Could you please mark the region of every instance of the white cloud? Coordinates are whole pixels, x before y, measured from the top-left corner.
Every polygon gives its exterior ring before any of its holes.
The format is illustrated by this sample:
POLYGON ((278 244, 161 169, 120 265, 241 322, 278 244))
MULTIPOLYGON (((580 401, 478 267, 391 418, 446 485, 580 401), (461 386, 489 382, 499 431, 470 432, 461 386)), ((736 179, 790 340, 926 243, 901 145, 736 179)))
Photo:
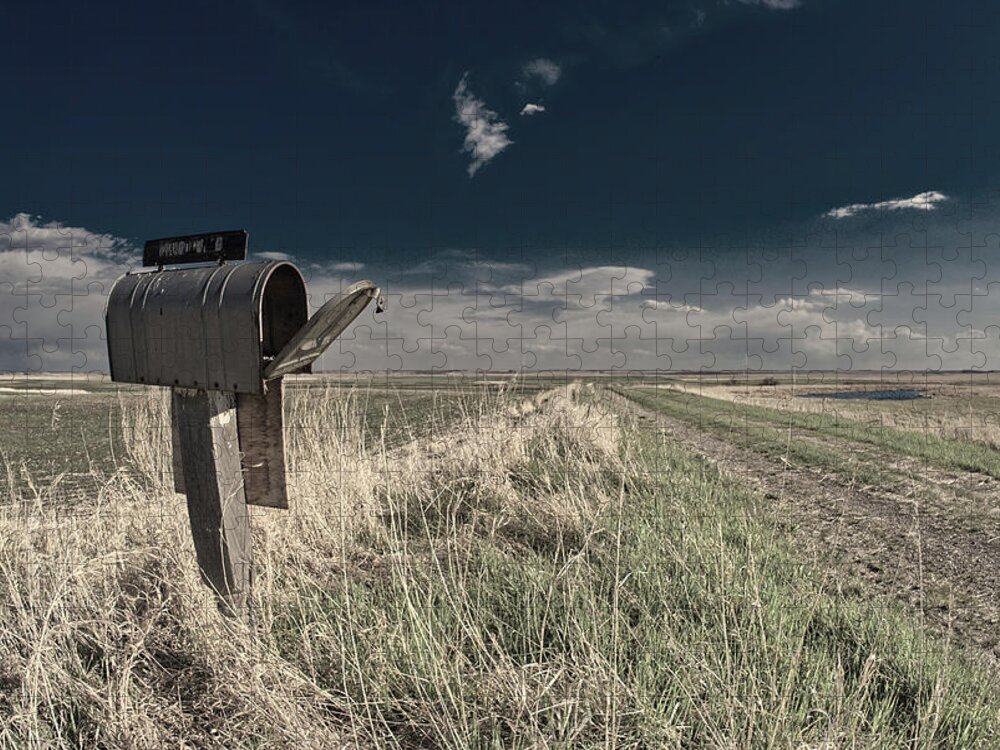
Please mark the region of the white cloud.
POLYGON ((523 67, 523 73, 526 78, 536 78, 542 81, 545 85, 552 86, 561 78, 562 70, 559 64, 547 58, 536 58, 526 63, 523 67))
POLYGON ((106 346, 103 336, 103 310, 107 293, 116 277, 140 265, 139 252, 127 241, 108 234, 54 222, 43 223, 29 214, 21 213, 6 221, 0 220, 0 372, 53 371, 100 372, 106 368, 106 346))
POLYGON ((796 8, 801 6, 801 0, 739 0, 740 3, 747 5, 752 5, 756 6, 760 5, 775 10, 787 10, 796 8))
MULTIPOLYGON (((365 263, 361 262, 348 261, 346 262, 318 262, 303 264, 299 264, 301 268, 307 269, 311 272, 317 272, 328 274, 360 272, 365 267, 365 263)), ((253 256, 261 260, 274 261, 283 261, 297 263, 295 256, 289 253, 276 251, 255 252, 253 256)))
POLYGON ((269 251, 255 253, 256 256, 264 260, 279 261, 288 261, 292 257, 288 254, 283 252, 269 251))
POLYGON ((949 197, 937 191, 926 191, 908 198, 899 198, 867 204, 859 203, 832 209, 824 214, 826 216, 839 219, 852 217, 859 213, 867 211, 894 211, 910 209, 928 211, 936 209, 941 202, 947 201, 949 197))
POLYGON ((523 116, 526 115, 530 116, 539 113, 544 112, 546 108, 544 105, 532 103, 529 102, 525 104, 519 114, 523 116))
POLYGON ((358 272, 364 269, 366 264, 362 262, 349 262, 335 262, 322 265, 327 271, 335 273, 353 273, 358 272))
POLYGON ((507 135, 508 126, 495 111, 489 109, 482 100, 476 98, 468 87, 466 73, 460 81, 453 94, 456 109, 454 119, 466 128, 463 151, 469 153, 472 159, 468 167, 468 173, 470 177, 513 143, 507 135))

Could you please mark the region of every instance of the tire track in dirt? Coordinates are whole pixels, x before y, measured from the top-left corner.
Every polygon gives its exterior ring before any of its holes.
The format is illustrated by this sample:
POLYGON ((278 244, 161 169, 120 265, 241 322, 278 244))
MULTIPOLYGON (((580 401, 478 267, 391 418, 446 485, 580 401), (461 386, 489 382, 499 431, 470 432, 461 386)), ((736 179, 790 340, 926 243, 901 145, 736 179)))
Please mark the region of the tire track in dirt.
POLYGON ((739 425, 732 425, 731 432, 752 436, 754 429, 788 432, 788 440, 832 450, 857 465, 875 466, 895 482, 892 494, 919 500, 921 513, 946 514, 949 518, 992 527, 1000 535, 1000 479, 978 472, 941 468, 929 460, 897 453, 874 444, 840 436, 835 428, 826 432, 784 425, 774 421, 741 417, 739 425))
POLYGON ((912 607, 938 633, 997 664, 1000 658, 1000 482, 971 472, 943 471, 916 460, 836 437, 793 433, 793 439, 813 441, 897 472, 901 481, 896 487, 863 486, 821 466, 800 465, 734 444, 718 434, 642 406, 623 396, 615 395, 640 421, 659 430, 664 436, 715 462, 725 472, 750 481, 775 502, 776 516, 787 518, 796 539, 821 561, 839 573, 827 586, 836 589, 859 586, 864 593, 893 597, 912 607), (949 497, 957 501, 959 495, 972 502, 963 509, 974 513, 949 512, 949 497))

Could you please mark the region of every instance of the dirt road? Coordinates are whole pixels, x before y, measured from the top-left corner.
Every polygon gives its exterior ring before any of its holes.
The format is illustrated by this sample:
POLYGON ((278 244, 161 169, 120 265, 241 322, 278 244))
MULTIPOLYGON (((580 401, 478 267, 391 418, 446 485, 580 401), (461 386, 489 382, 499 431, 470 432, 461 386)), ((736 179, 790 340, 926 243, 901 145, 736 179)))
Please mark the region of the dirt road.
POLYGON ((830 435, 790 433, 789 440, 813 442, 890 471, 899 480, 893 486, 861 484, 850 477, 818 466, 798 464, 782 456, 767 455, 727 440, 724 434, 702 430, 695 424, 667 416, 618 396, 641 420, 665 436, 714 461, 724 471, 752 482, 775 502, 776 517, 791 527, 794 535, 825 568, 838 572, 827 585, 838 587, 859 586, 866 595, 895 597, 912 607, 935 631, 990 661, 1000 664, 1000 481, 980 474, 942 470, 922 462, 830 435))

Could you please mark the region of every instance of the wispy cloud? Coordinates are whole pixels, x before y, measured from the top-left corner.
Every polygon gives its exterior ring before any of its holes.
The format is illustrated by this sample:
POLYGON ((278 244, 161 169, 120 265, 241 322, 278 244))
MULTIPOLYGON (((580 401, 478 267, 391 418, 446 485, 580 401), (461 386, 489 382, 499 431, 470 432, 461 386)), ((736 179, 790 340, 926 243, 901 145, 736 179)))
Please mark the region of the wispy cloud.
POLYGON ((557 83, 562 73, 561 65, 548 58, 536 58, 526 63, 523 67, 523 73, 526 79, 536 78, 545 84, 551 86, 557 83))
POLYGON ((759 6, 763 6, 775 10, 789 10, 802 6, 802 0, 738 0, 741 4, 759 6))
POLYGON ((544 112, 546 108, 544 105, 532 103, 526 103, 520 112, 520 115, 524 116, 525 115, 530 116, 539 113, 544 112))
POLYGON ((366 263, 353 261, 311 262, 303 262, 299 260, 292 254, 279 251, 260 251, 252 254, 255 258, 271 261, 285 261, 297 263, 303 268, 314 274, 319 273, 328 274, 353 273, 362 271, 365 267, 366 263))
POLYGON ((475 97, 468 86, 467 73, 462 77, 453 94, 455 106, 455 121, 464 126, 466 130, 463 151, 469 153, 472 159, 468 167, 468 173, 471 177, 514 142, 507 136, 508 126, 495 111, 488 108, 484 101, 475 97))
POLYGON ((271 251, 260 252, 254 253, 255 256, 260 258, 260 259, 272 261, 286 261, 291 260, 291 255, 283 252, 271 251))
POLYGON ((926 191, 908 198, 898 198, 872 203, 858 203, 832 209, 824 214, 828 217, 839 219, 852 217, 860 213, 870 211, 895 211, 911 209, 916 210, 930 211, 936 209, 941 202, 947 201, 949 197, 938 191, 926 191))
POLYGON ((346 261, 348 262, 335 262, 323 264, 318 264, 323 268, 329 272, 338 273, 359 272, 365 269, 366 264, 362 262, 346 261))

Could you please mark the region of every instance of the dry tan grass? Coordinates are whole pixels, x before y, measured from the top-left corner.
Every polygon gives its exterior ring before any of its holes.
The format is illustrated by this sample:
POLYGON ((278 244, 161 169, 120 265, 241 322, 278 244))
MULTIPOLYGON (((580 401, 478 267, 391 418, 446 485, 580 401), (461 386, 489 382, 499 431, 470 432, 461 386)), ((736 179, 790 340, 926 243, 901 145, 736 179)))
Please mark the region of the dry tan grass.
MULTIPOLYGON (((390 450, 378 439, 368 451, 357 450, 366 439, 355 404, 330 392, 319 402, 292 404, 297 430, 289 439, 291 512, 254 510, 255 627, 222 618, 196 572, 183 497, 171 492, 167 401, 162 393, 130 401, 125 426, 130 468, 109 477, 90 508, 60 507, 57 490, 40 489, 32 502, 0 506, 0 746, 41 748, 110 745, 135 748, 256 746, 255 733, 262 745, 327 748, 371 742, 386 732, 361 695, 346 695, 323 687, 309 671, 311 646, 325 638, 337 637, 340 650, 351 648, 350 622, 333 635, 318 623, 307 639, 281 645, 297 657, 286 659, 268 634, 281 631, 274 603, 285 613, 314 606, 313 592, 345 585, 347 571, 406 569, 431 563, 387 516, 439 519, 454 524, 456 496, 444 490, 462 482, 475 484, 477 499, 469 507, 486 524, 517 529, 516 533, 553 536, 555 526, 581 527, 602 499, 583 491, 589 454, 594 466, 616 458, 616 431, 608 416, 575 402, 570 393, 547 393, 525 403, 509 396, 469 399, 466 415, 444 436, 390 450), (528 498, 514 487, 513 466, 555 448, 560 429, 569 430, 580 453, 580 493, 539 492, 528 498)), ((494 677, 496 689, 517 690, 506 669, 494 677)))

